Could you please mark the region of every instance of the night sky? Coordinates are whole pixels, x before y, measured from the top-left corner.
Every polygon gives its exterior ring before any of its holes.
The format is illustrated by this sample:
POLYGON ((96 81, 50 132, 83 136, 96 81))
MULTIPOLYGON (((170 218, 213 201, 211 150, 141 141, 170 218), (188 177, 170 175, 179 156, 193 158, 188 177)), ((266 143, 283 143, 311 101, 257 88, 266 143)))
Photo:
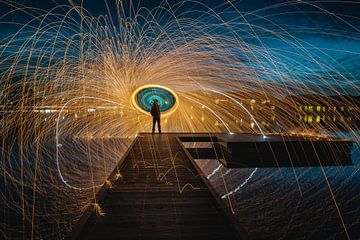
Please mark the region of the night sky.
MULTIPOLYGON (((359 95, 358 91, 354 86, 360 83, 360 4, 353 1, 300 1, 272 0, 256 1, 252 0, 234 1, 184 1, 180 3, 174 0, 162 1, 136 1, 122 1, 127 5, 126 9, 153 9, 159 6, 172 9, 177 17, 193 18, 203 22, 207 21, 213 23, 219 20, 204 13, 212 11, 212 15, 218 14, 224 20, 238 26, 242 30, 238 34, 245 41, 251 44, 265 46, 273 57, 280 63, 279 68, 283 67, 292 70, 293 77, 313 85, 322 84, 325 78, 330 78, 327 84, 336 87, 340 93, 359 95), (321 67, 308 61, 309 56, 305 57, 298 53, 296 48, 300 45, 308 51, 317 62, 323 63, 321 67), (281 40, 269 34, 264 34, 264 30, 269 31, 286 33, 297 41, 291 39, 281 40), (317 77, 322 75, 322 82, 316 82, 317 77), (260 41, 254 38, 254 32, 260 37, 260 41), (245 23, 249 23, 254 26, 251 30, 245 23)), ((81 0, 63 0, 41 1, 34 0, 12 1, 3 0, 0 4, 0 15, 3 16, 0 21, 0 37, 2 44, 6 43, 6 38, 34 17, 45 13, 51 9, 58 8, 53 12, 64 13, 68 9, 60 5, 81 5, 81 0), (29 7, 26 12, 18 10, 21 6, 29 7), (31 17, 29 13, 35 14, 31 17)), ((116 16, 115 0, 83 0, 83 6, 92 16, 109 15, 116 16)), ((127 11, 128 16, 132 15, 127 11)), ((139 12, 147 12, 143 10, 139 12)))

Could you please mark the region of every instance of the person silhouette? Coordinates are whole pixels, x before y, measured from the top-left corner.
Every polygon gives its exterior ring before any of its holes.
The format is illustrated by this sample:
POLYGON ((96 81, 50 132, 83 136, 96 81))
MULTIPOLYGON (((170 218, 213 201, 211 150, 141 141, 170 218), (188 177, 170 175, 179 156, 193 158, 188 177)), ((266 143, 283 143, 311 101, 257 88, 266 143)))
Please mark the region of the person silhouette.
POLYGON ((155 127, 156 121, 157 123, 159 134, 161 134, 161 133, 160 116, 161 112, 159 104, 157 99, 155 99, 152 105, 150 113, 151 113, 153 120, 152 130, 152 134, 154 134, 155 130, 155 127))

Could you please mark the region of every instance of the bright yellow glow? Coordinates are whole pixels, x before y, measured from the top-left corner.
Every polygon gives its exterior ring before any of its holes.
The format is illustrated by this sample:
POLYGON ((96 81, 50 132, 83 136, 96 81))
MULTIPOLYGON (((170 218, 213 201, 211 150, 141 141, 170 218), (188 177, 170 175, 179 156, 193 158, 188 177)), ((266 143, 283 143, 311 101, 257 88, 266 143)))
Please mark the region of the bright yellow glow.
MULTIPOLYGON (((144 89, 153 87, 160 88, 164 89, 168 91, 173 95, 175 99, 175 103, 174 107, 165 112, 163 112, 162 111, 161 116, 168 116, 175 112, 177 110, 179 103, 179 99, 176 93, 172 90, 164 86, 153 84, 146 84, 148 85, 144 85, 136 89, 133 93, 131 97, 131 105, 137 109, 135 110, 137 110, 149 116, 151 116, 152 115, 148 112, 142 109, 138 104, 136 100, 136 97, 137 93, 144 89)), ((167 105, 167 102, 166 103, 167 105)))
MULTIPOLYGON (((85 11, 78 11, 78 6, 64 7, 66 15, 52 11, 36 16, 35 22, 41 23, 37 30, 34 24, 8 38, 1 47, 0 55, 4 61, 0 64, 2 70, 1 87, 3 109, 1 134, 3 147, 0 176, 8 181, 15 198, 22 201, 7 201, 7 205, 22 214, 24 222, 32 224, 34 232, 51 232, 49 228, 39 231, 38 219, 44 217, 39 196, 52 195, 48 198, 60 203, 46 213, 46 220, 56 220, 57 229, 62 229, 82 214, 87 205, 96 203, 96 192, 106 182, 107 178, 139 132, 151 132, 152 122, 150 114, 138 106, 135 94, 146 87, 160 87, 172 93, 176 101, 171 109, 163 113, 162 132, 225 132, 229 133, 248 132, 259 133, 258 122, 266 133, 284 131, 311 136, 331 130, 347 130, 352 138, 359 139, 358 132, 352 127, 359 115, 358 106, 343 96, 339 102, 326 102, 317 90, 303 84, 304 76, 295 73, 272 56, 272 50, 258 44, 248 43, 236 34, 221 33, 217 22, 170 18, 156 10, 159 14, 135 12, 134 18, 126 16, 122 8, 130 4, 117 4, 118 15, 112 16, 92 17, 85 11), (54 147, 50 146, 55 133, 58 140, 56 146, 58 162, 54 160, 54 147), (324 108, 324 119, 316 119, 317 106, 324 108), (305 95, 296 101, 288 97, 295 93, 305 95), (340 121, 341 117, 352 118, 354 122, 350 124, 340 121), (345 105, 351 112, 351 116, 344 115, 345 105), (60 214, 64 216, 59 221, 52 217, 60 214), (54 175, 53 165, 57 167, 58 176, 54 175), (119 21, 102 21, 113 17, 119 21), (310 124, 316 121, 325 122, 327 124, 310 124), (312 95, 314 99, 307 99, 306 94, 312 95), (14 151, 16 158, 8 157, 14 151), (312 133, 302 132, 311 128, 312 133), (257 65, 249 64, 248 58, 257 65), (26 35, 31 41, 24 41, 26 35), (53 21, 54 13, 58 20, 53 21), (298 105, 302 107, 298 113, 298 105)), ((330 71, 319 71, 313 75, 325 89, 337 93, 343 78, 336 87, 338 75, 332 76, 330 71)), ((299 69, 307 68, 309 64, 329 68, 329 63, 314 60, 298 41, 292 41, 292 47, 308 59, 305 65, 299 65, 299 69)), ((157 179, 166 170, 144 161, 134 162, 133 168, 154 167, 157 179)), ((282 41, 297 38, 281 31, 272 36, 282 41)), ((242 25, 231 24, 234 33, 243 32, 242 25)), ((103 215, 100 205, 96 204, 97 215, 103 215)), ((123 173, 117 173, 113 179, 124 179, 123 173)), ((53 235, 35 236, 30 237, 49 239, 53 235)), ((360 92, 360 87, 354 84, 352 92, 360 92)), ((20 223, 13 231, 23 231, 20 223)), ((173 157, 174 170, 179 162, 173 157)), ((0 222, 4 226, 9 223, 3 218, 0 222)), ((21 7, 18 11, 28 11, 21 7)), ((14 10, 20 5, 14 4, 14 10)), ((269 36, 261 34, 260 38, 269 36)))

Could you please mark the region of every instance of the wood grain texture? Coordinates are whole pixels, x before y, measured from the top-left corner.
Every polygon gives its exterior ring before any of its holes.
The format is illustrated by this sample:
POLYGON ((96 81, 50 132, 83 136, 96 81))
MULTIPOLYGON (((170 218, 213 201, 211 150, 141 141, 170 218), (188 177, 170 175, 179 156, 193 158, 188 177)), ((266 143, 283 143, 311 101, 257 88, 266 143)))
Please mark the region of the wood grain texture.
POLYGON ((124 162, 119 169, 123 177, 112 181, 112 185, 100 205, 106 216, 92 215, 80 232, 77 239, 239 239, 238 233, 232 222, 228 219, 219 205, 176 140, 176 134, 163 134, 159 135, 141 134, 129 153, 124 162))

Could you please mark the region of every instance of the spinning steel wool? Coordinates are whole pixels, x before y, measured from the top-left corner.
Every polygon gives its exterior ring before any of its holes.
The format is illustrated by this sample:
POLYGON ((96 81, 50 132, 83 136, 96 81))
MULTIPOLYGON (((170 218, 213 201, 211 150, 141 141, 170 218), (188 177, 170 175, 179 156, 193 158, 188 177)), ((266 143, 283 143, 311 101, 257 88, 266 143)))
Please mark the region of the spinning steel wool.
MULTIPOLYGON (((323 104, 329 110, 337 107, 339 102, 346 108, 354 105, 353 100, 342 95, 347 91, 355 95, 359 95, 359 87, 347 65, 341 63, 327 51, 303 41, 286 27, 277 25, 268 18, 253 12, 244 13, 230 1, 217 8, 211 8, 200 2, 191 2, 202 9, 189 10, 184 13, 177 11, 190 3, 182 0, 170 7, 165 1, 153 9, 137 7, 130 1, 103 2, 109 10, 106 15, 94 16, 81 5, 59 5, 48 11, 3 0, 0 4, 14 9, 0 18, 1 24, 10 24, 6 19, 10 14, 21 12, 29 18, 29 22, 16 24, 16 32, 4 38, 0 45, 0 65, 2 114, 0 131, 2 140, 0 169, 2 206, 1 237, 9 237, 60 239, 71 230, 72 225, 89 205, 105 214, 95 199, 95 194, 103 184, 112 184, 105 181, 132 141, 141 132, 148 132, 151 128, 150 108, 154 98, 158 100, 162 113, 162 132, 220 132, 233 133, 250 132, 265 135, 277 133, 288 134, 295 132, 306 135, 328 137, 330 132, 346 131, 353 140, 359 140, 354 121, 331 121, 323 116, 323 104), (297 117, 299 102, 288 96, 300 97, 302 107, 320 109, 310 112, 319 114, 311 117, 297 117), (264 43, 267 38, 283 44, 284 48, 269 47, 264 43), (338 102, 323 101, 323 95, 340 95, 338 102), (266 29, 256 23, 265 19, 269 25, 266 29)), ((242 179, 227 188, 227 192, 219 191, 223 199, 233 201, 233 196, 260 174, 263 178, 257 181, 257 186, 277 173, 265 174, 254 168, 240 174, 242 179)), ((285 5, 312 7, 317 14, 337 18, 358 33, 357 28, 340 16, 330 13, 313 4, 300 1, 290 1, 285 5)), ((210 180, 220 175, 233 176, 235 171, 225 170, 219 165, 207 164, 210 180)), ((353 42, 359 42, 359 37, 340 31, 336 32, 323 28, 322 32, 353 42)), ((330 190, 343 230, 350 239, 346 224, 337 205, 331 186, 327 184, 325 188, 330 190)), ((157 167, 150 163, 139 161, 133 167, 157 167)), ((342 119, 344 111, 335 111, 331 118, 342 119)), ((168 170, 159 168, 155 173, 160 179, 168 170)), ((317 30, 310 28, 297 30, 309 34, 317 30)), ((358 118, 359 108, 350 110, 358 118)), ((181 165, 174 160, 174 170, 181 165)), ((319 174, 326 179, 326 171, 319 174)), ((284 5, 273 5, 274 10, 284 5)), ((355 51, 348 54, 356 55, 355 51)))

